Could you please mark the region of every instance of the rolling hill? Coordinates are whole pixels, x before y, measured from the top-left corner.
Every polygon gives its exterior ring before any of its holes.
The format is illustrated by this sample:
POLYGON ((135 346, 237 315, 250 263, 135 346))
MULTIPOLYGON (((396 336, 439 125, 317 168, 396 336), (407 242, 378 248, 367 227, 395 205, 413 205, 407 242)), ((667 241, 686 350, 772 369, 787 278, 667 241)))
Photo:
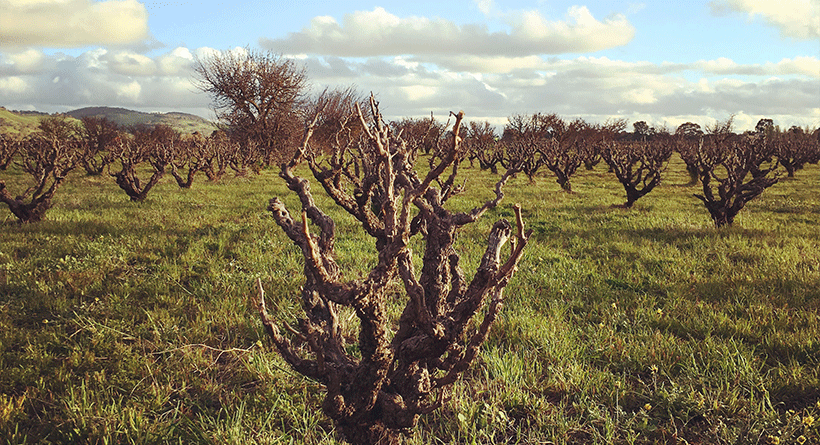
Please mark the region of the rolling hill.
POLYGON ((67 112, 66 115, 79 119, 88 116, 105 117, 123 127, 146 125, 150 126, 160 124, 168 125, 183 133, 192 133, 198 131, 205 134, 209 134, 217 128, 209 121, 195 115, 177 112, 161 113, 148 113, 113 107, 88 107, 67 112))
MULTIPOLYGON (((190 114, 177 112, 161 113, 149 113, 113 107, 87 107, 63 113, 65 116, 79 120, 86 116, 104 117, 123 127, 164 124, 172 127, 181 133, 188 133, 199 132, 207 135, 217 128, 213 123, 198 116, 190 114)), ((12 111, 0 107, 0 133, 4 133, 19 137, 23 137, 35 131, 40 119, 49 115, 45 113, 12 111)))
POLYGON ((8 134, 16 138, 22 138, 35 131, 36 131, 40 118, 48 115, 30 112, 12 112, 0 106, 0 134, 8 134))

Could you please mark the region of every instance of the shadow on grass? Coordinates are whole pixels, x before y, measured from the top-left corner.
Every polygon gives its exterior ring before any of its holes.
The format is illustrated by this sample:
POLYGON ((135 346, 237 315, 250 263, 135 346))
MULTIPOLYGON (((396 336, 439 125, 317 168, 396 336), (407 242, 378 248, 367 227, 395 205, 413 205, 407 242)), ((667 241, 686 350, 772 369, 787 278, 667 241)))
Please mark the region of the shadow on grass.
POLYGON ((816 387, 809 387, 802 385, 785 385, 778 388, 773 388, 770 397, 772 404, 782 409, 799 411, 814 406, 820 398, 820 388, 816 387))
POLYGON ((772 232, 764 230, 743 228, 738 226, 726 227, 728 228, 719 229, 711 227, 702 228, 690 227, 656 227, 641 229, 632 229, 620 231, 619 235, 625 239, 631 237, 635 237, 654 241, 677 242, 694 238, 715 238, 715 239, 738 235, 746 238, 763 240, 772 238, 772 232))
POLYGON ((10 233, 39 236, 84 236, 88 237, 111 236, 115 237, 128 236, 155 236, 160 234, 168 236, 178 236, 190 233, 190 230, 183 230, 165 227, 158 223, 152 224, 141 221, 137 223, 131 223, 127 221, 115 223, 97 220, 87 220, 51 219, 47 218, 37 223, 29 224, 21 224, 15 221, 0 222, 0 229, 10 233))
MULTIPOLYGON (((738 226, 721 229, 709 227, 670 227, 666 226, 645 228, 614 228, 603 232, 600 228, 584 229, 568 228, 559 221, 541 221, 529 222, 528 227, 533 229, 536 237, 546 237, 564 233, 587 239, 604 238, 608 240, 633 241, 637 239, 648 241, 676 244, 693 239, 719 239, 734 236, 759 240, 771 240, 774 235, 771 231, 756 229, 743 228, 738 226)), ((617 215, 604 217, 605 222, 617 224, 617 220, 624 217, 617 215)))

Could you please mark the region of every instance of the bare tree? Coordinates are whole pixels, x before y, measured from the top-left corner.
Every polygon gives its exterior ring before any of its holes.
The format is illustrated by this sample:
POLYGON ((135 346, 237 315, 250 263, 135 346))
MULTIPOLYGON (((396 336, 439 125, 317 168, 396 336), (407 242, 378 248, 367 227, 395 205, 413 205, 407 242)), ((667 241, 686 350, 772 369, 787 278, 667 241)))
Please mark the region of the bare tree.
POLYGON ((212 97, 217 117, 224 125, 224 129, 233 140, 258 147, 262 154, 262 161, 267 165, 278 163, 282 159, 289 159, 293 154, 287 152, 297 145, 302 128, 300 122, 300 108, 305 97, 307 78, 304 70, 291 60, 266 52, 261 52, 247 48, 215 54, 196 60, 194 68, 199 80, 199 88, 212 97))
POLYGON ((775 147, 777 157, 781 165, 786 169, 788 177, 794 177, 796 171, 801 169, 807 164, 820 162, 820 142, 814 134, 799 127, 794 126, 785 132, 776 132, 772 135, 773 143, 775 147))
POLYGON ((196 145, 194 149, 203 156, 203 171, 208 179, 213 182, 219 181, 238 157, 240 148, 239 143, 230 140, 224 131, 218 130, 212 133, 209 137, 203 140, 194 140, 196 145))
POLYGON ((309 126, 295 157, 283 166, 280 175, 301 201, 301 216, 294 217, 281 200, 273 198, 268 208, 279 226, 302 252, 305 261, 304 272, 306 279, 300 295, 306 318, 299 319, 297 329, 286 325, 287 337, 266 310, 261 281, 259 285, 259 309, 264 326, 283 358, 298 372, 323 384, 327 392, 321 408, 348 442, 359 444, 394 444, 417 423, 419 416, 439 408, 449 388, 472 362, 503 305, 503 290, 515 271, 531 232, 524 233, 520 209, 516 207, 517 235, 510 223, 502 219, 493 225, 482 260, 472 280, 467 281, 453 243, 460 228, 479 219, 487 210, 496 206, 503 197, 502 189, 511 173, 506 173, 496 185, 496 197, 471 211, 455 214, 444 207, 448 194, 433 186, 455 163, 463 112, 456 113, 449 155, 422 177, 413 167, 416 157, 382 119, 377 102, 370 96, 371 119, 366 122, 360 107, 358 115, 366 137, 337 146, 329 160, 308 156, 307 146, 313 126, 309 126), (307 161, 316 178, 333 200, 361 223, 363 230, 375 240, 377 263, 362 279, 345 279, 334 255, 335 222, 316 205, 307 179, 296 176, 294 169, 302 161, 307 161), (343 307, 351 308, 358 320, 358 348, 347 348, 339 314, 343 307), (396 291, 395 281, 401 281, 408 299, 400 319, 391 321, 385 306, 396 291), (422 272, 416 272, 409 240, 425 231, 422 272), (511 253, 502 255, 502 246, 513 237, 511 253), (483 312, 483 318, 473 324, 471 320, 483 312))
POLYGON ((151 129, 135 129, 133 137, 126 137, 120 138, 114 150, 117 160, 120 164, 120 170, 109 174, 115 178, 117 184, 129 197, 131 201, 138 202, 145 200, 151 190, 165 174, 165 170, 171 159, 171 148, 177 135, 169 128, 158 126, 151 129), (151 177, 146 181, 142 181, 139 176, 141 167, 146 163, 151 167, 151 177))
POLYGON ((237 145, 235 146, 236 150, 228 165, 234 171, 238 177, 242 177, 246 176, 250 173, 259 174, 264 166, 269 165, 272 160, 279 156, 274 154, 265 148, 265 144, 253 139, 239 140, 237 145))
POLYGON ((107 166, 114 161, 114 155, 110 149, 115 144, 117 139, 121 137, 121 132, 117 124, 104 117, 87 116, 81 119, 81 125, 78 131, 82 145, 82 154, 80 158, 80 163, 88 175, 101 175, 107 166))
POLYGON ((581 119, 576 119, 568 123, 554 114, 542 116, 545 121, 542 125, 549 130, 549 137, 540 141, 537 150, 541 157, 543 165, 556 176, 556 181, 564 191, 572 193, 570 179, 584 160, 584 148, 587 143, 585 137, 588 133, 588 124, 581 119))
POLYGON ((619 139, 627 124, 626 119, 617 119, 608 121, 602 125, 589 125, 584 131, 584 141, 579 147, 585 169, 592 170, 603 159, 604 150, 615 141, 619 139))
POLYGON ((364 130, 358 118, 353 112, 356 103, 364 101, 364 96, 352 87, 333 89, 325 89, 319 94, 311 97, 304 108, 306 116, 313 116, 317 117, 315 126, 309 141, 307 156, 312 158, 317 157, 332 157, 338 147, 349 146, 354 141, 358 141, 364 134, 364 130))
POLYGON ((701 145, 704 134, 699 124, 687 122, 678 127, 675 132, 675 148, 686 165, 687 172, 690 178, 689 186, 697 184, 699 180, 698 173, 698 147, 701 145))
POLYGON ((22 140, 14 139, 7 135, 0 134, 0 170, 6 170, 11 163, 15 156, 19 151, 22 144, 22 140))
POLYGON ((527 138, 523 139, 509 139, 501 141, 501 165, 506 169, 511 169, 522 172, 526 175, 531 183, 532 183, 538 170, 542 165, 542 158, 538 150, 539 146, 536 140, 527 138))
MULTIPOLYGON (((450 193, 460 193, 465 189, 449 180, 456 178, 462 162, 467 159, 469 153, 469 149, 467 145, 463 143, 463 137, 468 131, 464 122, 460 123, 461 127, 458 131, 445 131, 449 126, 449 118, 446 123, 440 126, 441 130, 434 144, 429 157, 427 159, 429 167, 432 170, 437 165, 452 155, 453 139, 457 134, 460 139, 454 157, 452 164, 452 171, 448 177, 447 181, 436 180, 441 187, 441 190, 450 193), (448 186, 444 186, 445 182, 447 182, 448 186)), ((407 138, 408 145, 419 145, 414 143, 412 138, 407 138)))
POLYGON ((0 178, 0 202, 4 202, 21 223, 30 223, 40 221, 51 206, 53 197, 68 175, 77 165, 78 153, 76 142, 68 137, 68 133, 49 131, 48 123, 45 131, 41 130, 39 134, 20 145, 18 166, 35 180, 33 184, 20 194, 15 196, 10 193, 4 181, 0 178))
POLYGON ((467 157, 472 167, 475 160, 479 161, 479 167, 483 170, 490 169, 492 173, 498 174, 498 164, 500 164, 503 158, 503 147, 499 142, 499 138, 493 126, 487 121, 480 123, 471 121, 467 127, 462 144, 464 144, 467 157))
POLYGON ((545 125, 546 119, 538 113, 531 116, 519 114, 508 117, 508 122, 505 126, 501 140, 503 147, 501 164, 507 169, 513 169, 525 173, 532 182, 537 171, 543 164, 542 156, 539 150, 540 145, 551 137, 549 127, 545 125))
POLYGON ((651 141, 621 141, 608 143, 602 151, 602 156, 623 186, 626 192, 627 200, 622 207, 631 208, 637 200, 648 193, 661 183, 661 174, 666 168, 673 149, 673 145, 670 137, 663 138, 657 136, 651 141))
POLYGON ((75 121, 71 120, 63 115, 52 115, 41 118, 38 124, 38 131, 36 137, 49 141, 68 141, 76 138, 79 129, 75 121))
POLYGON ((206 169, 209 156, 207 149, 207 139, 198 132, 186 137, 180 137, 171 140, 168 153, 169 157, 168 164, 171 168, 171 173, 180 188, 189 189, 192 187, 196 174, 206 169))
POLYGON ((721 227, 732 224, 736 216, 748 202, 763 193, 765 189, 778 182, 777 172, 778 162, 774 160, 775 150, 765 134, 737 135, 731 132, 732 118, 724 123, 717 123, 703 139, 698 148, 698 172, 704 194, 695 194, 705 205, 717 227, 721 227))
POLYGON ((445 133, 446 124, 437 121, 431 112, 430 119, 424 119, 406 118, 389 123, 395 133, 402 136, 411 145, 407 148, 420 151, 426 154, 436 154, 439 149, 439 144, 445 133))

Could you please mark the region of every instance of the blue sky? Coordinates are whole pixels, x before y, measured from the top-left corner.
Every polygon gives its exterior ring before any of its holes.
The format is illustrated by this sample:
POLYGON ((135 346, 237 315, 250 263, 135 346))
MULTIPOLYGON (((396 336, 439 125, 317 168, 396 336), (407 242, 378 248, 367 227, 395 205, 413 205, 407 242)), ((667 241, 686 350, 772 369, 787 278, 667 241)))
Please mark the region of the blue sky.
POLYGON ((820 2, 813 0, 585 1, 495 1, 491 0, 433 1, 187 2, 122 0, 0 0, 0 105, 13 109, 32 109, 51 112, 97 105, 118 106, 147 111, 187 111, 211 118, 210 99, 194 88, 193 59, 210 53, 248 47, 279 53, 303 63, 315 88, 355 85, 362 93, 375 92, 389 117, 428 116, 431 111, 445 120, 448 111, 463 109, 469 118, 502 125, 511 114, 542 111, 599 122, 619 117, 671 128, 689 120, 705 126, 734 114, 738 129, 749 129, 764 116, 781 125, 820 126, 820 2))

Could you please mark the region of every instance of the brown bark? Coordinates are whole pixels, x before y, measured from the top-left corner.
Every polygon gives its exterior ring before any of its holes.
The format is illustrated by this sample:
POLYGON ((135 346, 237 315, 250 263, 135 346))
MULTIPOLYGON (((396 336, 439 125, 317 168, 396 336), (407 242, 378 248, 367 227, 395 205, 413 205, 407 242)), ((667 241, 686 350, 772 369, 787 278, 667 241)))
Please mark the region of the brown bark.
POLYGON ((794 127, 783 133, 778 132, 771 135, 777 157, 781 165, 786 169, 788 177, 794 177, 796 171, 801 169, 807 164, 820 162, 820 142, 816 135, 805 131, 798 127, 794 127))
POLYGON ((6 170, 18 152, 22 143, 21 141, 12 139, 4 135, 0 134, 0 170, 6 170))
POLYGON ((703 193, 694 195, 704 203, 717 228, 733 224, 736 216, 748 202, 763 193, 765 189, 778 182, 777 170, 778 162, 773 159, 774 151, 770 143, 761 135, 712 134, 705 137, 698 150, 699 161, 698 166, 699 177, 702 185, 703 193))
POLYGON ((450 384, 471 364, 503 304, 503 290, 514 273, 528 239, 517 205, 515 227, 504 219, 493 225, 481 263, 473 278, 469 281, 459 265, 459 254, 452 244, 460 228, 475 221, 502 200, 504 184, 513 172, 508 170, 496 186, 496 197, 468 212, 453 213, 443 206, 450 197, 461 138, 459 134, 463 113, 456 113, 449 148, 423 177, 413 167, 414 156, 407 144, 383 123, 376 101, 370 97, 371 121, 367 121, 357 104, 356 109, 365 137, 356 140, 339 138, 332 155, 322 160, 308 155, 307 148, 313 126, 309 126, 295 158, 283 166, 280 175, 302 203, 300 216, 294 217, 279 198, 272 199, 268 208, 277 224, 301 251, 305 261, 301 300, 305 315, 294 328, 284 325, 289 334, 285 336, 266 309, 261 281, 258 304, 264 326, 280 354, 296 371, 323 384, 327 390, 322 410, 333 420, 340 434, 350 443, 398 443, 401 434, 416 426, 419 416, 439 408, 450 384), (336 234, 334 221, 315 204, 308 180, 295 175, 294 168, 301 161, 307 161, 316 179, 339 206, 355 217, 375 242, 378 262, 362 279, 346 279, 335 260, 334 245, 336 234), (350 306, 358 319, 357 352, 350 352, 340 330, 339 307, 350 306), (406 307, 398 320, 390 320, 385 309, 387 298, 394 298, 396 281, 403 285, 406 295, 406 307), (410 238, 425 231, 422 271, 414 270, 410 238), (483 307, 487 310, 474 329, 468 327, 483 307), (292 338, 307 346, 307 354, 292 345, 292 338), (511 253, 502 254, 502 247, 513 239, 511 253))
MULTIPOLYGON (((303 102, 307 84, 307 77, 304 69, 293 61, 269 52, 261 52, 246 48, 245 50, 214 53, 207 57, 196 59, 194 67, 200 89, 212 96, 217 119, 224 123, 224 127, 231 139, 242 144, 243 148, 253 146, 253 164, 275 165, 283 159, 289 159, 296 141, 300 138, 299 109, 303 102)), ((238 173, 244 174, 253 165, 241 163, 235 165, 238 173)))
POLYGON ((82 124, 79 129, 79 134, 82 145, 80 163, 88 175, 96 176, 102 174, 107 166, 115 160, 114 153, 111 152, 111 148, 116 144, 117 139, 122 137, 119 127, 113 122, 103 117, 86 116, 81 119, 82 124))
POLYGON ((145 200, 151 190, 164 175, 165 169, 169 162, 170 156, 164 145, 150 142, 138 142, 124 137, 119 143, 116 152, 117 158, 121 167, 118 171, 109 174, 115 178, 117 184, 129 197, 131 201, 138 202, 145 200), (138 169, 147 162, 151 168, 150 178, 146 181, 141 181, 138 169))
POLYGON ((0 179, 0 202, 5 203, 20 223, 31 223, 40 221, 51 206, 54 195, 65 179, 68 173, 75 168, 78 155, 78 148, 72 142, 52 139, 35 138, 24 142, 20 146, 20 160, 17 165, 34 179, 34 184, 17 196, 12 195, 4 182, 0 179))
POLYGON ((656 137, 651 141, 645 142, 619 141, 608 144, 602 151, 603 157, 624 188, 627 196, 627 201, 622 205, 626 208, 631 208, 638 199, 644 196, 661 183, 661 175, 666 168, 672 152, 672 143, 668 138, 656 137))

